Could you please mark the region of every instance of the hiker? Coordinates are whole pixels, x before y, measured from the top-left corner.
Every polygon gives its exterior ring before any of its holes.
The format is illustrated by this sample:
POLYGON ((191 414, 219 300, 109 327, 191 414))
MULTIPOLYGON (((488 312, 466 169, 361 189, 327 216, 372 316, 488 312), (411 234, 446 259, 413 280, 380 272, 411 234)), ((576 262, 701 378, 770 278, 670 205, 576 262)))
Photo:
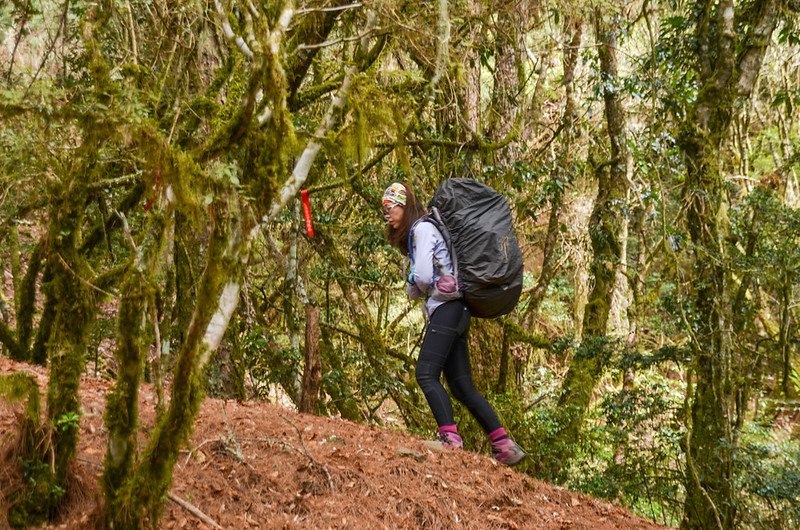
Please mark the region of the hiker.
POLYGON ((384 216, 388 224, 387 235, 389 243, 411 259, 411 269, 406 279, 408 296, 413 299, 425 297, 424 310, 428 323, 416 366, 416 379, 422 389, 438 425, 439 439, 444 447, 458 449, 463 448, 463 442, 457 431, 451 401, 439 379, 443 372, 453 396, 467 408, 490 438, 494 458, 505 465, 514 465, 527 455, 511 438, 501 424, 492 406, 474 387, 468 353, 467 336, 471 319, 470 311, 462 298, 447 300, 447 293, 455 291, 455 279, 452 275, 452 261, 441 232, 426 217, 426 211, 406 184, 395 182, 385 190, 383 197, 384 216))

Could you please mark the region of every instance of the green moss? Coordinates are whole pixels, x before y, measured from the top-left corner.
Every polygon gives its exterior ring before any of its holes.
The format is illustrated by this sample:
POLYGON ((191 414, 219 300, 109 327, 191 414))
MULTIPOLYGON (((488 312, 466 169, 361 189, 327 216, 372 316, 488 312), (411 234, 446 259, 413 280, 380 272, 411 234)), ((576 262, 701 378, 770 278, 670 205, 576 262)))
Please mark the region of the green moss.
POLYGON ((0 375, 0 396, 11 403, 25 402, 25 419, 38 427, 40 422, 40 397, 37 382, 31 375, 20 372, 15 373, 0 375))
POLYGON ((224 127, 234 116, 241 106, 242 98, 247 94, 250 76, 248 74, 247 61, 243 58, 239 56, 234 56, 230 77, 227 79, 225 99, 225 103, 217 115, 212 122, 212 129, 218 130, 224 127))
POLYGON ((290 157, 297 147, 292 117, 285 104, 287 89, 283 70, 277 59, 270 57, 266 67, 263 83, 267 89, 264 95, 266 105, 272 109, 270 120, 260 129, 251 129, 245 148, 243 170, 243 184, 249 188, 249 194, 258 208, 267 210, 279 186, 285 178, 290 157))
POLYGON ((108 399, 105 421, 109 434, 108 448, 102 481, 109 513, 116 512, 118 489, 131 472, 138 449, 137 442, 138 410, 138 391, 146 359, 145 336, 142 329, 148 304, 155 303, 155 284, 158 280, 164 262, 161 258, 166 240, 165 234, 167 227, 162 216, 153 218, 150 234, 142 244, 139 253, 128 267, 126 278, 121 288, 122 296, 117 321, 117 341, 115 356, 119 364, 119 374, 113 390, 108 399))
POLYGON ((113 501, 116 489, 127 474, 136 451, 136 429, 138 421, 138 390, 145 359, 143 344, 142 321, 148 296, 147 281, 139 274, 131 273, 122 286, 123 295, 117 319, 117 340, 115 356, 119 363, 119 373, 113 390, 107 401, 105 424, 109 432, 109 439, 103 481, 107 501, 113 501))
POLYGON ((44 245, 43 242, 39 242, 34 249, 31 255, 26 273, 21 283, 17 319, 17 328, 18 342, 20 347, 26 354, 26 358, 30 359, 30 343, 32 332, 32 328, 35 305, 36 283, 41 268, 44 245))
POLYGON ((207 347, 203 339, 210 321, 217 310, 221 293, 228 282, 238 281, 242 271, 241 240, 238 211, 221 201, 213 204, 215 223, 206 257, 207 265, 198 286, 196 307, 187 335, 182 344, 173 375, 173 383, 169 408, 157 424, 136 468, 129 473, 116 492, 115 509, 106 512, 108 523, 115 528, 140 528, 145 520, 157 521, 172 480, 172 472, 180 450, 189 437, 203 397, 204 366, 202 362, 207 347))
POLYGON ((36 454, 31 457, 32 467, 38 462, 52 462, 52 479, 40 502, 53 508, 58 501, 58 492, 64 487, 69 465, 76 452, 79 431, 80 405, 78 392, 84 365, 88 339, 88 329, 94 317, 95 309, 91 270, 78 250, 84 218, 84 209, 87 199, 87 185, 94 177, 97 170, 95 154, 104 141, 92 135, 96 132, 92 128, 84 139, 85 145, 75 153, 77 164, 60 180, 52 183, 47 241, 48 257, 48 297, 52 304, 52 327, 47 344, 47 351, 50 363, 50 375, 47 394, 47 418, 51 444, 38 449, 36 454))
MULTIPOLYGON (((135 138, 134 143, 136 148, 143 153, 147 153, 152 175, 160 174, 159 186, 170 186, 174 195, 176 208, 189 219, 198 223, 204 212, 203 192, 200 188, 207 180, 201 166, 189 155, 179 150, 169 143, 166 138, 152 122, 143 122, 134 130, 135 138)), ((151 185, 155 186, 154 179, 151 185)))
POLYGON ((536 348, 548 348, 553 344, 550 340, 541 335, 536 335, 529 333, 518 324, 508 318, 502 320, 502 325, 508 332, 510 336, 509 338, 516 342, 522 342, 536 348))
POLYGON ((55 316, 55 300, 50 293, 49 287, 52 281, 52 277, 49 271, 51 267, 47 267, 43 275, 42 284, 42 290, 45 295, 45 301, 44 305, 37 329, 36 337, 31 352, 31 358, 33 363, 43 366, 47 363, 47 344, 49 341, 55 316))
POLYGON ((21 528, 36 525, 48 519, 63 495, 64 489, 56 479, 49 461, 49 427, 41 424, 40 411, 40 394, 36 380, 29 374, 19 372, 0 376, 0 397, 12 403, 25 403, 25 413, 19 428, 19 445, 17 452, 23 486, 10 498, 11 504, 8 514, 8 521, 11 526, 21 528))
MULTIPOLYGON (((91 314, 87 305, 82 302, 92 298, 80 290, 68 289, 74 293, 74 300, 60 298, 54 325, 54 332, 49 346, 50 354, 50 382, 48 388, 48 418, 53 426, 57 425, 64 417, 81 414, 78 393, 81 375, 83 371, 87 342, 87 329, 91 314)), ((58 481, 63 481, 66 477, 67 467, 75 452, 78 436, 78 428, 54 429, 55 468, 58 481)))
POLYGON ((0 321, 0 342, 6 349, 9 355, 12 359, 19 360, 24 359, 25 356, 23 351, 15 339, 13 331, 5 322, 0 321))
MULTIPOLYGON (((183 117, 178 124, 177 145, 184 147, 191 142, 199 124, 208 116, 214 116, 219 112, 220 106, 217 101, 219 97, 219 91, 224 87, 232 73, 236 62, 236 55, 232 54, 216 72, 213 80, 203 94, 189 102, 187 106, 188 112, 183 112, 183 117)), ((162 125, 167 128, 166 120, 162 125)), ((171 127, 172 116, 169 120, 171 127)))

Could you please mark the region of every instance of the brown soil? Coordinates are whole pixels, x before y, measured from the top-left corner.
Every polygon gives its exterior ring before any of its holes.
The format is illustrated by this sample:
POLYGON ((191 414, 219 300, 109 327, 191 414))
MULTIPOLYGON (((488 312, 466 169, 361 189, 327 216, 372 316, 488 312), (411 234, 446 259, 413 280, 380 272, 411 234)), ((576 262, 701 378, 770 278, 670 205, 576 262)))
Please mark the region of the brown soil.
MULTIPOLYGON (((489 456, 465 451, 441 451, 418 437, 332 418, 305 415, 262 402, 237 402, 208 399, 204 402, 189 446, 182 451, 174 473, 173 496, 197 508, 224 528, 462 528, 625 529, 662 528, 617 506, 537 481, 494 462, 489 456)), ((86 528, 99 498, 98 480, 106 444, 102 415, 111 382, 85 375, 81 387, 83 410, 80 445, 62 518, 48 528, 86 528)), ((158 528, 213 528, 172 499, 167 504, 158 528)), ((154 420, 154 392, 146 385, 140 394, 141 418, 140 442, 143 446, 154 420)), ((0 446, 9 444, 14 437, 16 409, 0 401, 0 446)), ((35 375, 43 391, 47 381, 47 370, 0 358, 0 374, 23 370, 35 375)), ((13 469, 8 462, 0 462, 0 528, 7 526, 2 495, 9 491, 13 469)))

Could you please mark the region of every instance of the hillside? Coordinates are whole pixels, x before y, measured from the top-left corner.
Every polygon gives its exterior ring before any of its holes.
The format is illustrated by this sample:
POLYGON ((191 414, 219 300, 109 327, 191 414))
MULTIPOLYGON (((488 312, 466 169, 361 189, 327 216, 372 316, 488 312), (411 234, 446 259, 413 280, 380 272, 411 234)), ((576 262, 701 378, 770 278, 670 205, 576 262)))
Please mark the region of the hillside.
MULTIPOLYGON (((236 402, 208 399, 204 403, 190 445, 182 453, 174 474, 173 499, 168 503, 159 528, 214 528, 189 510, 193 506, 224 528, 469 528, 622 529, 661 528, 618 507, 538 481, 495 463, 488 455, 440 450, 418 437, 336 419, 305 415, 262 402, 236 402)), ((64 518, 56 523, 57 528, 85 528, 99 496, 97 482, 106 445, 102 416, 110 381, 84 375, 81 390, 83 411, 79 452, 64 518)), ((0 529, 6 527, 4 498, 14 481, 13 468, 5 457, 0 465, 0 529)), ((14 411, 7 403, 0 403, 0 444, 4 448, 13 437, 14 411)), ((153 424, 154 393, 146 386, 141 393, 142 441, 153 424)), ((47 381, 47 370, 0 359, 0 374, 23 369, 35 375, 43 390, 47 381)))

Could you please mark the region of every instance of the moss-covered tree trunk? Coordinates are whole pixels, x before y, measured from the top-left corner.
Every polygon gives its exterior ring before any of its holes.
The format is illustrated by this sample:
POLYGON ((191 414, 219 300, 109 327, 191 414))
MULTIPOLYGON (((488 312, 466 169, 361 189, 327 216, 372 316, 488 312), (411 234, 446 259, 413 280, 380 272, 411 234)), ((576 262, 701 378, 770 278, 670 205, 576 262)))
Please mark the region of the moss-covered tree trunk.
POLYGON ((727 305, 730 299, 726 279, 724 242, 728 232, 724 181, 719 164, 719 151, 728 132, 735 106, 740 99, 749 97, 759 73, 763 57, 776 24, 781 1, 764 0, 746 4, 735 10, 733 0, 698 3, 696 26, 698 77, 701 81, 695 105, 690 109, 679 143, 685 156, 687 173, 684 189, 687 224, 693 245, 693 309, 690 315, 695 382, 689 429, 686 439, 685 499, 683 528, 734 528, 736 517, 733 459, 735 448, 735 407, 730 329, 732 322, 727 305), (738 25, 744 21, 748 22, 744 33, 738 25))
POLYGON ((31 359, 36 364, 45 365, 47 361, 47 343, 49 342, 52 331, 55 314, 56 300, 49 286, 51 286, 53 265, 48 262, 42 275, 42 291, 44 295, 44 304, 37 328, 31 351, 31 359))
MULTIPOLYGON (((34 247, 29 257, 27 269, 23 276, 20 264, 14 265, 13 263, 19 261, 19 257, 12 258, 12 264, 14 282, 14 310, 16 325, 16 329, 12 330, 5 322, 0 322, 0 341, 7 349, 11 358, 20 361, 32 361, 31 343, 36 299, 36 282, 41 271, 45 245, 45 240, 40 240, 34 247)), ((12 244, 11 254, 19 253, 18 242, 12 244)), ((12 227, 9 233, 15 236, 11 239, 16 241, 17 237, 16 227, 12 227)))
POLYGON ((18 341, 22 350, 26 353, 26 358, 30 359, 31 355, 30 351, 36 300, 36 282, 41 271, 42 261, 44 253, 44 241, 39 241, 32 252, 28 263, 28 267, 20 285, 20 293, 17 312, 17 329, 18 341))
POLYGON ((717 137, 685 146, 688 165, 686 188, 690 206, 687 212, 688 227, 695 247, 693 274, 694 296, 694 316, 689 323, 692 327, 696 382, 686 443, 687 470, 686 475, 686 497, 684 526, 690 528, 731 528, 735 514, 732 483, 733 471, 732 395, 730 362, 732 353, 730 338, 726 323, 730 319, 724 307, 726 300, 725 269, 721 259, 724 251, 722 237, 725 232, 724 219, 717 217, 724 214, 722 182, 716 162, 716 151, 720 144, 719 131, 717 137))
POLYGON ((74 174, 65 175, 54 187, 50 210, 47 242, 49 267, 51 274, 48 289, 54 302, 52 326, 47 345, 50 372, 47 394, 47 421, 52 430, 51 447, 42 447, 42 451, 52 451, 51 455, 42 454, 42 461, 52 460, 52 483, 47 494, 40 499, 40 509, 50 516, 64 488, 69 464, 76 453, 80 412, 80 402, 78 392, 86 355, 88 330, 94 316, 95 287, 92 283, 93 277, 78 249, 83 219, 83 209, 86 199, 86 180, 83 169, 76 169, 74 174))
POLYGON ((105 423, 108 433, 108 440, 103 477, 103 486, 107 507, 106 513, 119 510, 117 493, 134 464, 138 451, 138 392, 146 361, 145 326, 152 311, 147 308, 155 303, 156 284, 161 280, 161 270, 165 264, 164 254, 167 229, 163 219, 172 219, 171 214, 153 214, 151 230, 134 254, 125 279, 120 287, 121 297, 117 319, 117 334, 115 357, 119 364, 119 373, 112 392, 107 401, 105 423))
MULTIPOLYGON (((501 350, 499 368, 495 387, 498 392, 503 393, 508 390, 509 369, 511 356, 510 345, 510 339, 507 327, 503 327, 502 333, 501 350)), ((516 382, 516 377, 513 381, 516 382)))
POLYGON ((355 399, 355 394, 346 377, 343 376, 345 367, 343 362, 332 342, 331 335, 324 325, 321 329, 321 352, 322 361, 326 367, 326 377, 321 380, 322 389, 331 399, 331 404, 339 413, 341 417, 353 421, 363 421, 365 418, 355 399))
POLYGON ((558 478, 574 453, 576 442, 595 387, 602 373, 609 351, 606 333, 613 293, 622 257, 622 236, 625 223, 628 186, 627 165, 626 125, 617 72, 616 41, 617 31, 616 22, 608 22, 599 7, 594 14, 595 29, 598 42, 607 129, 611 148, 608 170, 600 169, 598 173, 598 194, 590 221, 590 235, 593 253, 591 268, 594 282, 585 310, 582 332, 582 342, 573 359, 560 391, 558 423, 557 429, 549 443, 554 451, 553 456, 541 464, 540 471, 545 477, 558 478))
MULTIPOLYGON (((195 304, 195 288, 200 272, 202 253, 196 250, 205 248, 205 242, 201 240, 195 232, 186 216, 178 210, 175 215, 174 261, 175 265, 175 303, 172 308, 171 322, 174 326, 175 334, 176 349, 180 348, 192 317, 192 309, 195 304)), ((168 356, 164 361, 171 366, 171 360, 168 356)))
POLYGON ((240 212, 232 208, 234 202, 217 201, 214 215, 216 220, 210 239, 205 268, 197 288, 197 301, 190 325, 177 357, 169 406, 157 424, 136 468, 128 472, 114 492, 112 503, 106 510, 107 524, 113 528, 139 528, 148 517, 153 525, 158 519, 171 484, 173 469, 180 450, 188 439, 204 394, 203 375, 211 356, 218 346, 238 303, 240 284, 245 260, 246 243, 239 220, 240 212))

